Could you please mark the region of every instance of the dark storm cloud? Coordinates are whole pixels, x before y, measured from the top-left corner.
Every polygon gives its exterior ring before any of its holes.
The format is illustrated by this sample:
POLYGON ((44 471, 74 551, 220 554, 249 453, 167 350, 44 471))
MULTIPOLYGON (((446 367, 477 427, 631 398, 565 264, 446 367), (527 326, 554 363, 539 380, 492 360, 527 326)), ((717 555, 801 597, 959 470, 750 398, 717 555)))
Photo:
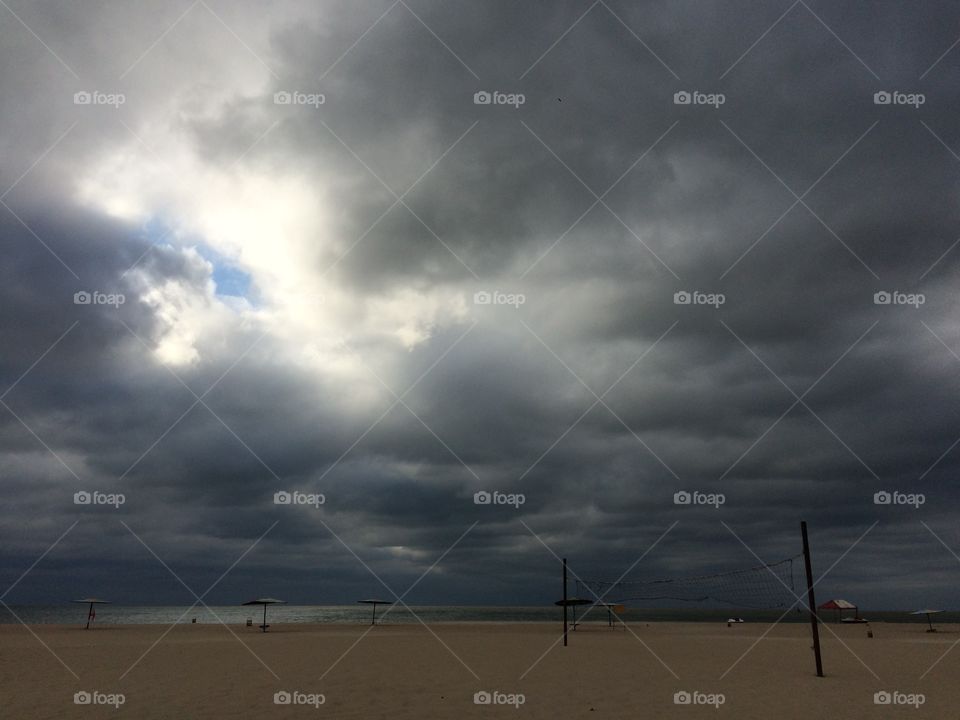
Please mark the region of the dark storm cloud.
MULTIPOLYGON (((340 5, 298 23, 299 8, 261 19, 258 8, 210 6, 250 39, 264 22, 270 30, 250 45, 271 69, 265 89, 226 96, 214 114, 193 113, 190 98, 223 91, 219 78, 263 67, 205 14, 191 17, 119 84, 130 96, 119 115, 131 128, 186 107, 173 124, 209 166, 248 169, 303 172, 335 208, 335 237, 315 251, 314 268, 363 303, 402 288, 453 290, 464 297, 469 311, 408 352, 361 333, 344 341, 372 371, 361 389, 290 361, 271 328, 225 321, 198 361, 170 372, 149 353, 162 340, 165 319, 139 295, 168 281, 206 298, 209 269, 170 238, 155 246, 144 228, 79 209, 72 183, 91 159, 133 139, 115 122, 82 122, 3 199, 2 376, 8 388, 75 320, 79 324, 6 395, 0 432, 5 502, 1 564, 9 584, 75 520, 81 521, 6 601, 51 601, 88 589, 132 601, 193 600, 119 521, 123 520, 200 593, 276 521, 269 533, 210 597, 228 603, 256 588, 302 602, 347 600, 384 591, 333 532, 400 593, 475 522, 480 522, 410 596, 416 602, 546 602, 557 561, 536 537, 571 560, 575 571, 616 577, 677 521, 635 575, 657 577, 750 566, 757 562, 731 530, 764 559, 796 554, 800 517, 813 525, 817 566, 824 570, 880 520, 822 583, 826 594, 857 594, 874 605, 949 604, 954 561, 920 521, 946 533, 956 517, 957 370, 955 309, 957 209, 960 135, 953 130, 959 54, 951 54, 920 78, 954 39, 955 7, 796 5, 751 49, 789 5, 597 4, 564 36, 589 3, 411 3, 394 7, 351 51, 347 49, 390 5, 340 5), (77 508, 71 495, 82 488, 125 492, 124 508, 77 508), (73 292, 96 288, 128 294, 120 309, 74 306, 73 292), (685 489, 726 494, 721 508, 676 506, 673 493, 685 489), (874 505, 874 492, 898 489, 927 495, 920 508, 874 505), (473 505, 480 489, 525 493, 520 509, 473 505), (525 93, 520 109, 473 104, 478 89, 525 93), (275 491, 324 492, 321 508, 274 506, 275 491), (324 92, 318 109, 273 105, 274 91, 324 92), (926 93, 922 108, 874 105, 878 90, 926 93), (679 90, 726 94, 719 109, 673 104, 679 90), (521 307, 472 304, 481 289, 525 294, 521 307), (874 305, 874 292, 924 293, 922 307, 874 305), (724 293, 721 307, 675 305, 674 292, 724 293), (381 216, 435 162, 399 205, 381 216)), ((6 188, 75 120, 74 79, 18 26, 5 24, 1 86, 24 101, 1 109, 6 188)), ((142 20, 54 7, 23 16, 69 64, 105 84, 124 71, 157 36, 142 20), (110 57, 90 51, 108 19, 130 30, 110 57)))

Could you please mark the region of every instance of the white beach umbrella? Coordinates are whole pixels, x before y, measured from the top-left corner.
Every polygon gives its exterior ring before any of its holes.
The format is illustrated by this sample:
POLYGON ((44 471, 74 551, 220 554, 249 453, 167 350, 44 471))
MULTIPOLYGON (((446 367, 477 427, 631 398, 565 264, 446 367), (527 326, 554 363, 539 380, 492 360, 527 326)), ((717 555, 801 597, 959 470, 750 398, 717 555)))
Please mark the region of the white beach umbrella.
POLYGON ((928 628, 927 632, 936 632, 932 625, 931 615, 943 612, 942 610, 934 609, 923 609, 909 613, 912 615, 925 615, 928 621, 928 628))

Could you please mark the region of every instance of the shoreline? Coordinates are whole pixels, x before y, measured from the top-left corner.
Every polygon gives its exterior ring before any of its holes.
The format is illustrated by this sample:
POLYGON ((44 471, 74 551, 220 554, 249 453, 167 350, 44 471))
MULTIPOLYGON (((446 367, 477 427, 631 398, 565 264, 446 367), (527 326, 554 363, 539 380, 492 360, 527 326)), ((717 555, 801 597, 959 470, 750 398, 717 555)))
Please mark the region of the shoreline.
MULTIPOLYGON (((494 627, 537 630, 554 627, 561 632, 562 618, 551 621, 493 620, 469 621, 459 620, 383 622, 378 618, 376 625, 366 622, 286 622, 268 618, 269 633, 285 630, 321 631, 325 629, 410 628, 421 628, 425 625, 455 628, 481 628, 494 627)), ((792 634, 809 635, 809 622, 742 622, 728 626, 726 622, 659 620, 626 621, 612 626, 605 620, 578 621, 577 627, 600 630, 655 628, 671 630, 701 630, 705 628, 714 628, 752 635, 754 630, 762 631, 771 628, 785 628, 792 634)), ((16 630, 48 631, 53 632, 79 630, 89 633, 104 631, 148 629, 175 627, 204 629, 226 627, 262 635, 258 621, 249 627, 244 623, 227 622, 123 623, 97 622, 85 631, 84 622, 72 623, 0 623, 0 633, 16 630)), ((854 635, 865 634, 868 628, 884 627, 910 634, 918 634, 933 638, 942 635, 960 634, 960 623, 939 623, 935 632, 929 632, 925 623, 910 622, 872 621, 860 624, 820 622, 820 627, 835 631, 854 635)), ((572 621, 568 630, 574 633, 572 621)))
MULTIPOLYGON (((534 626, 539 627, 562 626, 562 618, 525 620, 454 620, 432 619, 419 621, 415 618, 396 621, 388 619, 382 621, 378 615, 376 627, 437 626, 534 626)), ((898 621, 879 619, 861 623, 839 623, 820 620, 820 627, 865 629, 879 626, 913 628, 919 628, 926 634, 947 634, 960 631, 960 622, 937 622, 935 633, 927 633, 927 623, 915 621, 898 621)), ((247 629, 246 622, 223 622, 208 619, 204 621, 179 620, 175 622, 122 622, 96 621, 90 629, 186 626, 225 626, 247 629)), ((725 620, 704 619, 692 620, 664 620, 652 618, 648 619, 625 619, 621 622, 614 621, 613 628, 655 626, 728 626, 725 620)), ((363 628, 372 626, 369 621, 294 621, 268 618, 269 627, 348 627, 363 628)), ((86 620, 79 620, 75 623, 53 622, 21 622, 15 620, 0 623, 0 628, 18 627, 66 629, 77 627, 83 628, 86 620)), ((809 628, 809 620, 806 616, 801 620, 782 620, 778 621, 750 620, 734 624, 734 627, 800 626, 809 628)), ((607 618, 583 620, 577 619, 577 627, 610 627, 607 618)), ((259 622, 255 618, 252 628, 259 628, 259 622)), ((572 632, 573 623, 570 619, 569 624, 572 632)))

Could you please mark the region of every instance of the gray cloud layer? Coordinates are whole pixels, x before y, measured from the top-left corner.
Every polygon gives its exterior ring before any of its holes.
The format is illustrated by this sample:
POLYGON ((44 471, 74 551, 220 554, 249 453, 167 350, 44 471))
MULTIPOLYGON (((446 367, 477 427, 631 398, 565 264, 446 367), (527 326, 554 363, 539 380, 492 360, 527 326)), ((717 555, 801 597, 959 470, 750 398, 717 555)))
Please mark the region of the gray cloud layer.
MULTIPOLYGON (((395 5, 350 49, 391 4, 281 5, 268 14, 256 4, 198 4, 122 78, 118 77, 185 11, 159 4, 134 15, 86 5, 10 4, 79 80, 9 14, 0 33, 0 69, 2 146, 0 228, 6 249, 0 285, 1 389, 0 458, 6 501, 0 519, 0 580, 6 588, 76 520, 77 525, 4 601, 45 603, 90 593, 132 602, 192 600, 122 523, 201 592, 270 527, 269 533, 207 598, 227 603, 261 593, 301 602, 345 601, 385 591, 344 544, 400 593, 473 524, 478 524, 414 591, 407 601, 541 603, 554 599, 556 562, 532 532, 582 574, 617 577, 672 524, 678 524, 633 574, 652 578, 755 564, 739 539, 771 561, 799 552, 798 520, 811 522, 817 565, 824 570, 879 521, 822 583, 825 595, 855 595, 861 606, 950 605, 954 560, 920 521, 960 548, 955 530, 960 332, 955 319, 960 135, 955 130, 960 50, 936 60, 955 41, 956 7, 810 3, 787 4, 653 3, 411 3, 395 5), (305 224, 296 238, 303 271, 338 299, 347 330, 334 340, 226 308, 210 290, 212 267, 186 248, 212 244, 146 185, 147 218, 112 217, 76 189, 104 159, 133 148, 142 164, 177 160, 149 149, 161 126, 212 173, 307 178, 306 196, 324 211, 324 233, 305 224), (463 298, 465 312, 437 316, 424 339, 404 348, 372 328, 371 307, 405 293, 463 298), (148 294, 172 284, 216 320, 193 361, 166 368, 155 355, 171 320, 148 294), (329 368, 297 362, 294 349, 315 345, 349 359, 351 383, 329 368), (120 109, 74 106, 73 92, 98 87, 127 94, 120 109), (75 506, 73 492, 93 488, 127 495, 121 510, 75 506), (274 491, 295 488, 327 495, 323 509, 274 506, 274 491), (526 495, 522 508, 475 506, 473 492, 492 488, 526 495), (721 509, 675 506, 674 493, 683 489, 725 493, 721 509), (73 305, 73 293, 96 288, 128 296, 121 308, 73 305), (875 506, 875 491, 924 492, 922 508, 875 506), (325 93, 322 107, 276 106, 272 94, 285 90, 325 93), (524 93, 521 108, 473 104, 478 89, 524 93), (473 305, 479 289, 524 294, 522 307, 473 305), (679 90, 725 94, 721 107, 675 105, 679 90), (922 107, 873 104, 880 90, 925 94, 922 107), (923 293, 922 307, 876 305, 874 292, 923 293), (674 304, 675 292, 724 293, 721 307, 674 304), (184 231, 161 237, 152 223, 184 231)), ((248 300, 269 306, 270 286, 241 258, 231 259, 252 278, 248 300)), ((166 181, 204 189, 199 176, 166 181)))

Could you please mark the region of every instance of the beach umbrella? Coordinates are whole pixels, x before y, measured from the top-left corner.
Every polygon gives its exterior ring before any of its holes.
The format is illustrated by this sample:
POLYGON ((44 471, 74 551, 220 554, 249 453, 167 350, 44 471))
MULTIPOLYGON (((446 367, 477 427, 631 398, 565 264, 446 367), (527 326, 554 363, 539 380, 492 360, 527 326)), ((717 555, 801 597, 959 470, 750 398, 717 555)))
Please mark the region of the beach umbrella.
POLYGON ((931 615, 943 612, 942 610, 930 609, 923 609, 909 613, 912 615, 925 615, 928 621, 928 628, 927 632, 936 632, 932 625, 931 615))
POLYGON ((263 623, 260 627, 264 633, 269 626, 266 623, 266 610, 268 605, 277 604, 285 604, 286 601, 273 598, 260 598, 243 603, 244 606, 259 605, 263 605, 263 623))
POLYGON ((625 608, 624 604, 601 602, 599 601, 595 604, 606 609, 608 616, 608 627, 613 627, 613 616, 624 612, 625 608))
POLYGON ((372 616, 372 620, 371 625, 376 625, 376 606, 379 604, 393 604, 389 601, 378 599, 364 599, 356 601, 361 604, 371 604, 373 607, 372 616))
POLYGON ((94 604, 110 604, 109 601, 95 598, 85 598, 81 599, 73 600, 74 603, 81 603, 89 605, 87 621, 85 629, 89 629, 91 621, 95 618, 94 604))
POLYGON ((555 605, 567 607, 568 606, 572 608, 573 616, 573 628, 575 631, 577 626, 576 613, 576 606, 588 605, 593 604, 593 601, 584 598, 572 597, 564 600, 559 600, 555 602, 555 605))

